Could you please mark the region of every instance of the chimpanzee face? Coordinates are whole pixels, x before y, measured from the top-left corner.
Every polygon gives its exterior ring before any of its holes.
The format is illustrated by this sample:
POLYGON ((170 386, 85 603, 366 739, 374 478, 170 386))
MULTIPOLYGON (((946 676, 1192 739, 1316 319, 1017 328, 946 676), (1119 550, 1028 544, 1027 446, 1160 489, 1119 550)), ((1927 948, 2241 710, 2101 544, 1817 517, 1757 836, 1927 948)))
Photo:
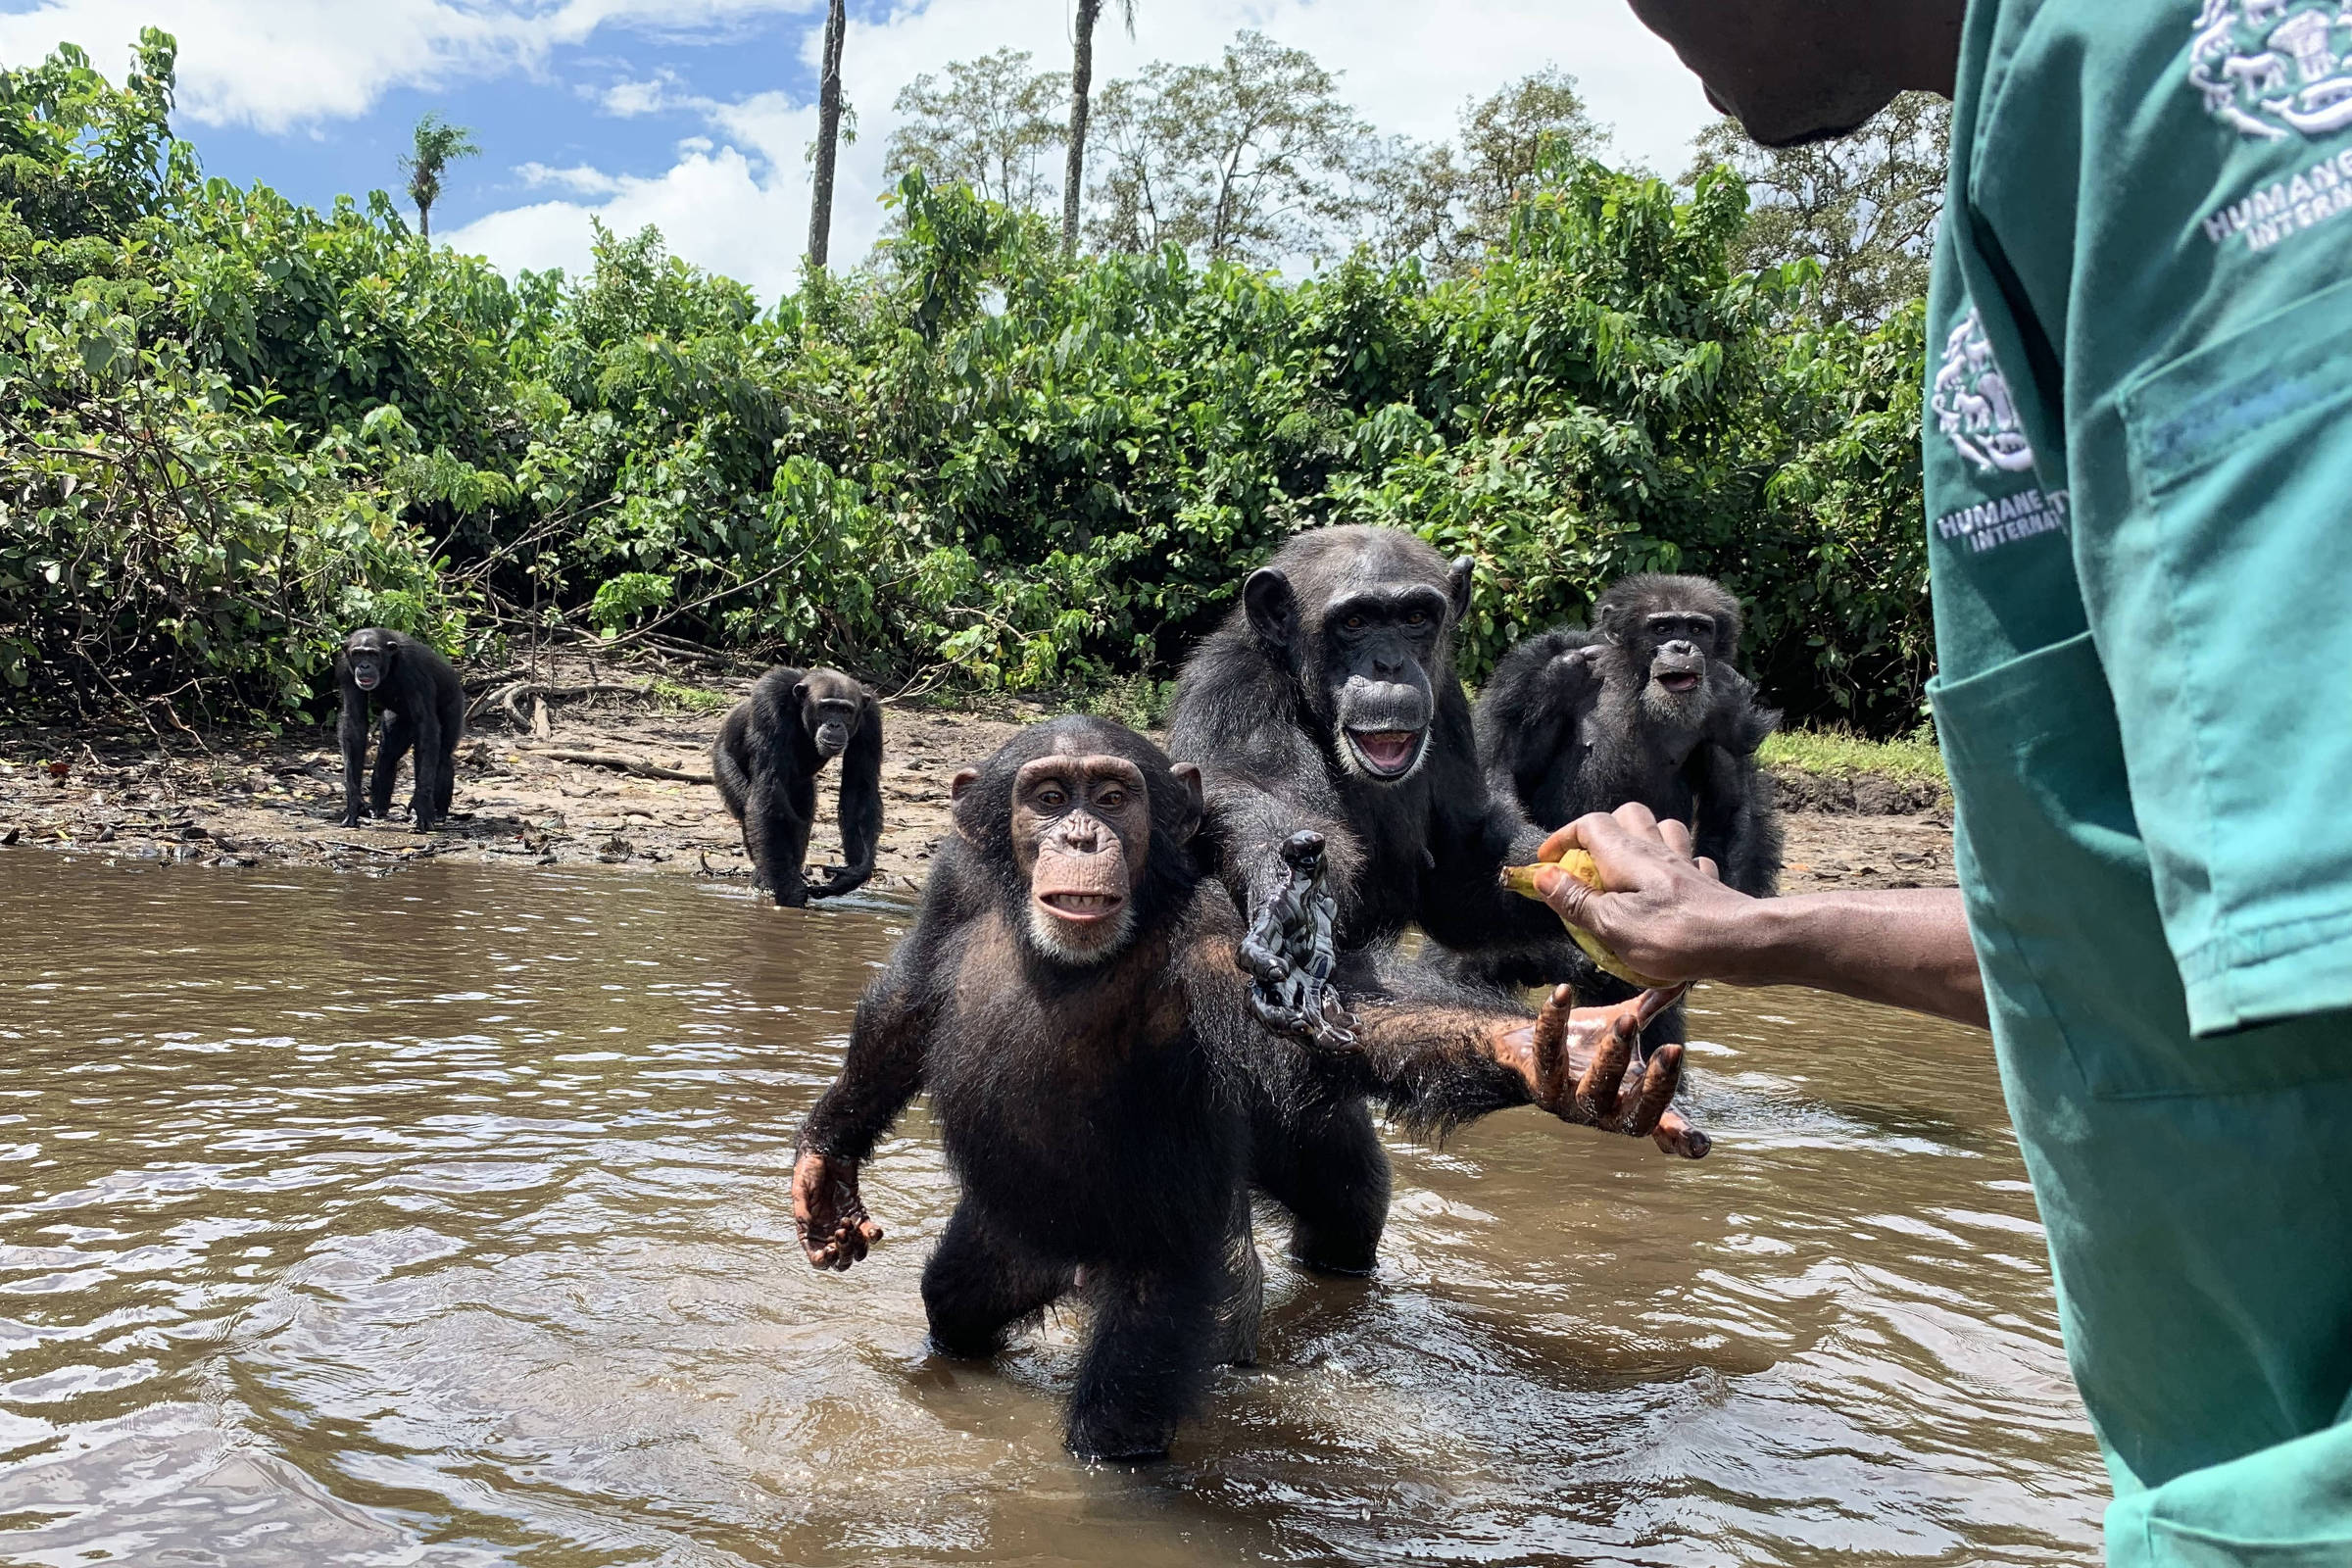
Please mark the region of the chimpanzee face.
POLYGON ((800 682, 796 689, 801 701, 803 722, 822 759, 830 760, 841 756, 857 731, 862 709, 863 690, 853 681, 825 672, 816 672, 800 682))
POLYGON ((1028 929, 1039 947, 1065 962, 1085 964, 1108 958, 1126 946, 1132 926, 1133 905, 1151 851, 1151 804, 1143 772, 1134 762, 1116 756, 1055 754, 1023 763, 1014 778, 1010 834, 1015 860, 1029 887, 1028 929))
POLYGON ((368 629, 353 634, 345 645, 344 656, 354 683, 364 692, 372 692, 386 679, 397 658, 396 646, 379 630, 368 629))
POLYGON ((1684 608, 1653 612, 1642 618, 1631 653, 1637 667, 1646 667, 1648 679, 1641 695, 1643 706, 1662 717, 1696 719, 1703 712, 1707 699, 1705 688, 1709 662, 1720 656, 1718 628, 1712 615, 1684 608))

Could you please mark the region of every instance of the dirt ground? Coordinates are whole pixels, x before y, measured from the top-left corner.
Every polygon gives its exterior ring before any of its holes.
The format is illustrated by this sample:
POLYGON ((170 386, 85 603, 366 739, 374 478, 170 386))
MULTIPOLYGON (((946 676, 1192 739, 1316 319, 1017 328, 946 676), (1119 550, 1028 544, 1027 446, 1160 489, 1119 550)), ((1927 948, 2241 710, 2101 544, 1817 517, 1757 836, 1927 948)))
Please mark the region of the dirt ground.
MULTIPOLYGON (((0 843, 232 866, 281 862, 373 869, 439 857, 526 865, 612 865, 749 884, 739 831, 708 782, 708 750, 725 707, 749 688, 747 679, 697 681, 701 698, 671 686, 657 692, 625 671, 572 668, 516 697, 494 687, 479 698, 459 753, 453 815, 443 831, 421 836, 407 828, 405 764, 391 821, 340 827, 341 769, 330 725, 272 737, 181 737, 168 748, 148 734, 105 736, 17 724, 0 733, 0 843)), ((1951 885, 1949 812, 1918 789, 1801 777, 1784 782, 1788 845, 1783 891, 1951 885)), ((886 704, 885 834, 870 893, 906 898, 918 890, 945 830, 949 780, 1046 710, 1014 704, 996 716, 886 704)), ((820 779, 820 823, 808 849, 811 867, 841 858, 831 815, 834 769, 820 779)))

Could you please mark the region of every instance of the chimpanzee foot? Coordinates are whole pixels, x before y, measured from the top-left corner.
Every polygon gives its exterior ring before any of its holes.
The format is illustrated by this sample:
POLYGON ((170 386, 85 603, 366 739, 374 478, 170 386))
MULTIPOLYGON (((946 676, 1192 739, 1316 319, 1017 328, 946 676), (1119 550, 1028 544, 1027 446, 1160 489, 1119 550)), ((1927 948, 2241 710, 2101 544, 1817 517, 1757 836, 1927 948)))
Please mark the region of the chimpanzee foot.
POLYGON ((1294 1225, 1287 1254, 1295 1265, 1314 1273, 1343 1277, 1367 1277, 1375 1272, 1377 1265, 1377 1240, 1354 1235, 1339 1235, 1320 1231, 1302 1222, 1294 1225))
POLYGON ((1165 1459, 1173 1428, 1131 1413, 1112 1410, 1072 1410, 1065 1434, 1065 1446, 1075 1457, 1092 1462, 1142 1463, 1165 1459))

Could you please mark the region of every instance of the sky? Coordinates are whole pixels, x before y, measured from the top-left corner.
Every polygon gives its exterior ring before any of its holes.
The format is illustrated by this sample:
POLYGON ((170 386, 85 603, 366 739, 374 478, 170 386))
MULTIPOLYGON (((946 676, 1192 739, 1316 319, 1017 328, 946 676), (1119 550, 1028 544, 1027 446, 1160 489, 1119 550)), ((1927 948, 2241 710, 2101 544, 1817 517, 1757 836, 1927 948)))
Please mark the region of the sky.
MULTIPOLYGON (((471 129, 483 155, 453 166, 434 213, 434 235, 505 268, 587 269, 592 217, 626 234, 653 222, 687 261, 746 281, 765 300, 794 287, 807 235, 821 0, 0 0, 0 66, 27 65, 66 39, 119 81, 140 25, 160 25, 179 40, 177 133, 195 143, 207 172, 322 206, 339 193, 402 187, 396 160, 427 109, 471 129)), ((1341 92, 1382 132, 1430 141, 1452 134, 1463 102, 1550 64, 1575 74, 1596 119, 1613 129, 1616 161, 1680 174, 1693 135, 1712 119, 1695 79, 1614 0, 1136 0, 1132 39, 1113 0, 1097 31, 1097 82, 1131 74, 1152 60, 1211 61, 1240 28, 1255 28, 1341 73, 1341 92)), ((832 244, 836 265, 863 258, 883 224, 881 164, 899 90, 918 74, 1008 45, 1034 52, 1037 70, 1067 70, 1073 0, 850 0, 843 87, 858 116, 858 140, 841 151, 832 244)))

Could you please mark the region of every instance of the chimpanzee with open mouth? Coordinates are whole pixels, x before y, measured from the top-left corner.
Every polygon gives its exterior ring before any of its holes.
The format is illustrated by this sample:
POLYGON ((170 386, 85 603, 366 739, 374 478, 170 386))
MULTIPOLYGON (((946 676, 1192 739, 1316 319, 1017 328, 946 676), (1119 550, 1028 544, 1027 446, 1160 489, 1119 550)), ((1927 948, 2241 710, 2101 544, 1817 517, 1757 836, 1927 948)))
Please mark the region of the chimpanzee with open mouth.
MULTIPOLYGON (((1345 999, 1383 993, 1376 962, 1409 924, 1449 951, 1516 958, 1565 979, 1580 960, 1556 914, 1498 886, 1502 866, 1534 860, 1544 836, 1507 800, 1493 796, 1478 760, 1470 707, 1452 667, 1454 629, 1470 603, 1473 561, 1451 563, 1404 530, 1348 524, 1298 535, 1244 583, 1242 606, 1205 639, 1184 669, 1170 724, 1169 755, 1200 767, 1218 851, 1218 872, 1254 926, 1270 906, 1295 894, 1284 846, 1302 831, 1323 837, 1338 958, 1335 981, 1345 999)), ((1290 1255, 1304 1266, 1343 1274, 1372 1269, 1387 1208, 1389 1170, 1365 1103, 1360 1099, 1287 1109, 1285 1125, 1258 1129, 1262 1181, 1295 1217, 1290 1255)), ((1259 973, 1259 992, 1280 992, 1289 973, 1259 973)), ((1703 1152, 1704 1137, 1690 1138, 1682 1152, 1703 1152)))

